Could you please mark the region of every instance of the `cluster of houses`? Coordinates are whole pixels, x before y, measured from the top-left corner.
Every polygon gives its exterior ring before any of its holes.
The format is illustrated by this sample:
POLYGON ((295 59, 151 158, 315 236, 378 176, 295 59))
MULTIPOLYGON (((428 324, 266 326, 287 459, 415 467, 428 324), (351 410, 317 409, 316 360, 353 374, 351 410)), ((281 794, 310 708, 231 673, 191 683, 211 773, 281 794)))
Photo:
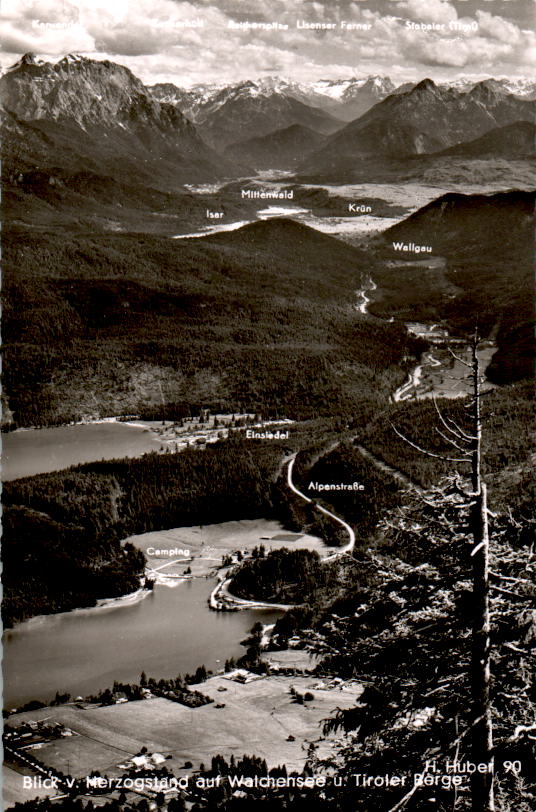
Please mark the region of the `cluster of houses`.
POLYGON ((45 742, 51 739, 69 737, 76 735, 73 731, 66 727, 61 723, 45 719, 36 721, 30 720, 23 723, 15 728, 6 727, 4 733, 4 741, 17 749, 29 748, 45 742))
POLYGON ((166 761, 166 756, 157 752, 155 753, 141 753, 120 764, 116 765, 121 769, 147 769, 159 767, 166 761))

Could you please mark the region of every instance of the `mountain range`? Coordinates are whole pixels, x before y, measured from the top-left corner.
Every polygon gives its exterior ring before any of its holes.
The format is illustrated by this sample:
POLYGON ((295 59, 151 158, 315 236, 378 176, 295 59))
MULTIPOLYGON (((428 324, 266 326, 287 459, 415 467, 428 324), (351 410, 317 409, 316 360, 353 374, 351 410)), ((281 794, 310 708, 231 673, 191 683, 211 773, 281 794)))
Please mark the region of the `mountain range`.
MULTIPOLYGON (((363 78, 352 78, 341 80, 321 80, 310 83, 300 83, 277 77, 267 77, 248 82, 246 86, 252 95, 265 95, 276 94, 292 98, 305 104, 330 113, 342 121, 349 121, 365 112, 376 103, 395 91, 395 85, 388 77, 370 76, 363 78)), ((208 107, 213 109, 228 96, 244 89, 244 83, 228 86, 206 85, 197 85, 187 90, 168 83, 154 85, 149 88, 158 100, 174 104, 194 122, 204 115, 208 107)))
MULTIPOLYGON (((398 86, 387 76, 368 76, 343 79, 321 80, 300 83, 277 77, 266 77, 246 83, 250 93, 258 95, 274 93, 293 98, 307 105, 312 106, 330 113, 339 119, 347 122, 359 117, 380 101, 394 93, 401 94, 414 88, 416 83, 404 83, 398 86)), ((244 87, 244 82, 232 85, 221 85, 199 84, 187 89, 179 87, 171 83, 161 83, 150 86, 149 90, 160 101, 175 105, 195 123, 209 109, 221 104, 227 95, 232 95, 244 87)), ((536 100, 536 81, 525 79, 487 79, 498 89, 526 100, 536 100)), ((438 85, 444 89, 454 89, 462 93, 469 93, 475 86, 477 81, 461 79, 438 85)))
MULTIPOLYGON (((169 84, 152 86, 151 91, 157 98, 176 105, 195 122, 203 136, 216 147, 225 146, 225 156, 258 168, 298 168, 304 175, 317 174, 322 177, 354 171, 361 161, 380 160, 383 171, 390 161, 413 155, 448 153, 449 148, 475 139, 498 128, 511 127, 499 136, 501 145, 492 137, 482 144, 487 153, 510 157, 531 153, 521 147, 528 134, 527 126, 519 125, 521 133, 516 135, 517 122, 531 122, 534 116, 532 99, 536 94, 536 82, 488 79, 480 82, 461 80, 449 84, 437 84, 427 79, 415 85, 410 83, 398 87, 387 77, 372 76, 364 79, 322 80, 306 85, 272 77, 225 87, 201 85, 186 91, 169 84), (321 118, 322 111, 338 118, 339 126, 330 137, 330 127, 336 127, 336 121, 325 122, 321 118), (296 108, 291 100, 304 104, 305 108, 296 108), (312 137, 311 129, 325 138, 312 137)), ((475 157, 476 144, 466 152, 455 153, 475 157)))
MULTIPOLYGON (((0 90, 4 111, 3 136, 4 169, 9 179, 31 171, 47 172, 63 182, 80 173, 112 178, 117 183, 176 192, 186 183, 198 183, 247 175, 251 168, 297 168, 302 176, 331 176, 359 171, 373 171, 375 161, 383 172, 390 161, 403 161, 412 156, 438 154, 466 142, 472 142, 498 128, 508 128, 495 139, 492 135, 481 146, 488 152, 496 148, 501 156, 520 156, 530 135, 526 126, 516 124, 533 120, 533 102, 509 92, 504 81, 487 80, 461 90, 434 84, 429 78, 403 91, 386 77, 311 82, 310 86, 273 78, 216 88, 204 85, 187 91, 168 84, 148 88, 124 66, 69 54, 54 65, 27 54, 0 78, 0 90), (367 108, 365 112, 346 124, 329 110, 343 116, 367 108)), ((459 153, 470 157, 478 153, 478 142, 459 153)))
POLYGON ((82 57, 69 55, 55 64, 43 62, 28 54, 0 78, 0 94, 4 111, 3 138, 4 159, 10 172, 34 168, 56 167, 68 172, 89 171, 130 182, 150 183, 154 187, 176 188, 186 182, 216 179, 237 174, 238 170, 207 146, 192 123, 173 105, 158 102, 127 68, 108 61, 97 61, 82 57))
POLYGON ((513 78, 508 79, 504 78, 500 79, 490 78, 478 82, 464 78, 444 84, 443 86, 452 88, 462 92, 470 92, 479 82, 484 81, 493 85, 498 89, 519 97, 526 100, 536 100, 536 83, 533 79, 513 78))
POLYGON ((513 96, 491 81, 478 82, 468 93, 438 86, 428 78, 409 90, 390 95, 356 120, 348 124, 330 138, 320 150, 310 155, 299 168, 302 173, 328 174, 335 172, 352 172, 356 165, 373 157, 395 158, 439 152, 462 142, 472 140, 496 128, 523 122, 532 122, 534 117, 534 102, 513 96))
POLYGON ((310 128, 321 134, 330 134, 343 127, 343 122, 329 113, 270 87, 262 87, 249 80, 236 86, 223 89, 213 98, 200 107, 195 118, 195 124, 199 132, 206 142, 219 149, 239 140, 256 137, 260 137, 278 129, 282 129, 295 124, 310 128))

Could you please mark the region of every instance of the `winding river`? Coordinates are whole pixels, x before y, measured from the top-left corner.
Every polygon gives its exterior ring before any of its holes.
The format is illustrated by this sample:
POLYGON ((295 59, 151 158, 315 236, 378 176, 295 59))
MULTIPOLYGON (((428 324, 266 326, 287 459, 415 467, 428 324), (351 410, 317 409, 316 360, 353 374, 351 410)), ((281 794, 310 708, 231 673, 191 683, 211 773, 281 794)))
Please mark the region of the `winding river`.
MULTIPOLYGON (((435 396, 439 398, 452 398, 463 397, 471 394, 471 383, 467 376, 468 370, 465 364, 471 361, 471 351, 469 346, 457 339, 449 339, 446 330, 442 330, 440 335, 434 339, 432 331, 437 325, 419 325, 423 328, 420 332, 412 325, 407 325, 409 331, 430 341, 433 348, 430 352, 424 353, 418 364, 410 371, 406 380, 392 395, 392 401, 397 402, 435 396), (456 359, 449 350, 453 346, 456 359)), ((482 373, 489 364, 497 348, 492 341, 483 342, 477 351, 482 373)), ((494 388, 494 384, 487 382, 485 391, 494 388)))

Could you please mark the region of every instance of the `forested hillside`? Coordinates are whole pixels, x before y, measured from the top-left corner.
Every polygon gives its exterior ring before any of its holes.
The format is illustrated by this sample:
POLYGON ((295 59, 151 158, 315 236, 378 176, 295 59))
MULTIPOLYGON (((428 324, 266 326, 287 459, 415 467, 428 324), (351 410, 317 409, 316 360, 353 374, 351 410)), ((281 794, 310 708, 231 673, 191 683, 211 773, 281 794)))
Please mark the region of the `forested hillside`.
POLYGON ((309 603, 316 604, 320 598, 325 599, 328 589, 337 594, 340 575, 337 565, 323 564, 315 551, 283 549, 270 551, 267 555, 262 549, 255 548, 252 558, 241 564, 232 576, 231 589, 233 593, 242 598, 266 601, 277 603, 309 603))
POLYGON ((76 235, 60 240, 51 234, 9 230, 5 237, 4 326, 5 355, 4 392, 17 426, 61 423, 83 417, 127 413, 154 414, 155 408, 180 415, 200 406, 232 411, 244 404, 251 411, 301 418, 349 411, 358 397, 369 396, 373 402, 387 395, 401 379, 400 361, 414 346, 402 327, 371 322, 358 314, 353 305, 367 257, 360 251, 289 220, 250 225, 234 233, 213 238, 178 240, 136 235, 76 235))
POLYGON ((490 195, 466 195, 450 193, 437 199, 386 231, 377 239, 378 249, 383 258, 376 275, 379 291, 370 308, 371 313, 408 321, 441 322, 455 335, 471 334, 477 325, 481 338, 492 337, 499 346, 488 371, 489 379, 502 384, 533 376, 535 353, 533 296, 526 294, 533 289, 534 192, 512 191, 490 195), (425 256, 395 249, 403 244, 427 245, 433 253, 425 256))
POLYGON ((144 566, 144 557, 130 545, 121 547, 120 540, 128 535, 173 527, 273 515, 271 484, 281 458, 281 450, 274 445, 246 444, 238 439, 200 451, 188 451, 175 455, 149 454, 140 459, 103 462, 7 483, 4 487, 3 577, 4 585, 3 615, 6 626, 37 613, 51 613, 94 604, 96 599, 116 596, 137 589, 144 566))
MULTIPOLYGON (((536 450, 533 428, 535 415, 533 381, 529 381, 494 390, 482 398, 483 432, 482 464, 485 476, 495 484, 489 495, 493 504, 501 509, 523 503, 530 504, 531 461, 536 450)), ((415 443, 437 454, 452 456, 453 449, 440 434, 442 427, 432 400, 425 400, 393 404, 368 425, 366 432, 359 436, 360 441, 389 464, 401 471, 418 484, 428 487, 453 470, 453 464, 433 457, 425 456, 398 436, 393 427, 415 443)), ((446 417, 463 425, 467 419, 463 400, 440 400, 441 410, 446 417)))

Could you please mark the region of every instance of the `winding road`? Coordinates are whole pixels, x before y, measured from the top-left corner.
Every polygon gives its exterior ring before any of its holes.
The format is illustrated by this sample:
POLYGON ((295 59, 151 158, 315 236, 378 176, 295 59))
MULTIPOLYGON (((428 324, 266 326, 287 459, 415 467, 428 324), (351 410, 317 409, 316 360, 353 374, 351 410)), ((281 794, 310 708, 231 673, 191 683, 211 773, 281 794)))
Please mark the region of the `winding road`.
MULTIPOLYGON (((242 609, 273 609, 285 611, 293 608, 296 604, 279 604, 243 599, 233 595, 228 589, 233 577, 224 577, 218 583, 209 597, 209 607, 216 611, 234 611, 242 609)), ((346 554, 350 554, 354 548, 356 539, 354 531, 348 523, 301 492, 293 483, 292 476, 296 455, 295 453, 288 462, 287 471, 287 484, 291 491, 305 501, 314 504, 318 510, 328 516, 343 527, 348 535, 349 541, 344 547, 338 548, 336 552, 323 558, 323 562, 332 561, 346 554)))
POLYGON ((351 553, 355 545, 355 533, 351 526, 335 514, 323 507, 297 489, 293 483, 292 478, 292 474, 296 456, 295 454, 288 464, 287 473, 287 483, 291 491, 307 502, 315 504, 317 509, 334 520, 343 527, 348 534, 349 540, 347 544, 342 548, 338 548, 336 553, 326 557, 323 561, 331 560, 344 554, 351 553))
MULTIPOLYGON (((233 577, 222 577, 209 597, 209 604, 212 609, 222 611, 230 611, 242 609, 280 609, 285 611, 293 607, 288 605, 254 601, 239 598, 230 593, 229 586, 233 577)), ((351 526, 338 516, 309 497, 297 488, 293 481, 293 471, 297 454, 293 454, 287 462, 283 460, 279 470, 279 474, 287 463, 287 484, 289 489, 298 497, 308 503, 313 504, 315 508, 343 527, 348 536, 348 542, 334 552, 324 557, 323 562, 331 561, 343 555, 352 553, 356 542, 355 533, 351 526)), ((417 391, 425 366, 437 367, 442 365, 431 353, 427 353, 419 364, 409 373, 406 381, 392 394, 393 402, 399 402, 418 396, 417 391)), ((357 445, 358 451, 378 468, 392 476, 404 486, 420 489, 420 487, 402 472, 391 466, 361 445, 357 445)), ((358 300, 354 308, 365 316, 368 312, 368 306, 371 300, 367 294, 378 288, 370 275, 357 292, 358 300)))

